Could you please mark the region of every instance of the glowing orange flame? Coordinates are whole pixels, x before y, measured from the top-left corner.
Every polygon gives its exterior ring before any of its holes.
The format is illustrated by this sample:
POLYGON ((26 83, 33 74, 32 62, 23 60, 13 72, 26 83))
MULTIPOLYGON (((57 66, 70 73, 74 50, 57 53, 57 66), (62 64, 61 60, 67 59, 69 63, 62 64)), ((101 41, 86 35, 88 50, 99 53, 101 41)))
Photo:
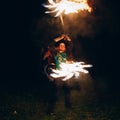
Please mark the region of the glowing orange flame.
POLYGON ((61 0, 54 2, 54 0, 48 0, 49 4, 50 5, 45 5, 43 6, 47 8, 51 10, 49 11, 44 12, 46 13, 56 13, 55 17, 57 17, 61 15, 62 14, 77 13, 80 11, 84 10, 88 10, 86 11, 91 12, 92 9, 91 8, 87 3, 87 0, 61 0))

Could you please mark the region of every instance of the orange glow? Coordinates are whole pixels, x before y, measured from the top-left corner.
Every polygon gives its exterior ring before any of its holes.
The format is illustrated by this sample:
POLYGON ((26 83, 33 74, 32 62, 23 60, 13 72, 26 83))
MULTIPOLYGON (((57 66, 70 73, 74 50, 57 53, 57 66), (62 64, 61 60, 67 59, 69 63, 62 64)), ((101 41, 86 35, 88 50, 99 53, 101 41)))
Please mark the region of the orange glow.
POLYGON ((77 13, 80 11, 87 10, 89 12, 91 12, 92 8, 88 5, 87 0, 58 0, 58 2, 56 1, 55 3, 54 0, 48 0, 49 4, 50 5, 45 5, 43 6, 47 8, 51 11, 47 11, 44 13, 56 13, 55 16, 56 17, 60 16, 62 14, 77 13))

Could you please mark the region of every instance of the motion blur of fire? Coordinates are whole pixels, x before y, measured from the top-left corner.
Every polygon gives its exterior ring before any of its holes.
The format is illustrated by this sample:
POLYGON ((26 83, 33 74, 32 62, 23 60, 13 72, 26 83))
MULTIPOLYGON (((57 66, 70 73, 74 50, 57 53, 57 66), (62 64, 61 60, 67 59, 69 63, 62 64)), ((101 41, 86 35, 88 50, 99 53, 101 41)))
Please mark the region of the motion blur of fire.
MULTIPOLYGON (((78 13, 85 10, 89 12, 93 11, 92 10, 92 8, 88 5, 87 0, 48 0, 48 4, 46 5, 47 4, 42 5, 47 8, 48 9, 50 9, 44 13, 55 13, 55 17, 60 17, 63 27, 64 27, 63 16, 62 18, 63 14, 78 13)), ((74 77, 77 78, 79 77, 81 73, 87 73, 89 72, 85 69, 84 68, 92 67, 92 65, 88 65, 83 62, 72 62, 74 61, 70 62, 61 63, 60 66, 61 69, 59 70, 51 68, 51 72, 48 76, 52 77, 54 79, 59 79, 59 78, 64 81, 68 80, 74 77)), ((56 39, 55 43, 57 41, 56 39)), ((72 40, 67 40, 70 41, 72 40)))
POLYGON ((52 73, 50 75, 51 77, 56 78, 60 78, 64 81, 68 80, 73 77, 75 77, 77 80, 78 76, 79 78, 81 73, 85 73, 85 74, 89 72, 85 69, 83 68, 87 68, 92 67, 92 65, 86 64, 83 62, 71 62, 69 63, 61 63, 60 67, 62 68, 59 70, 54 69, 50 68, 52 69, 52 73))
POLYGON ((77 13, 80 11, 87 10, 89 12, 91 12, 92 8, 88 5, 87 0, 56 0, 54 3, 54 0, 48 0, 49 4, 50 5, 45 5, 43 6, 47 8, 51 11, 47 11, 44 13, 56 13, 55 17, 57 17, 61 15, 62 14, 77 13))
MULTIPOLYGON (((46 65, 44 70, 45 70, 46 75, 52 80, 59 80, 66 81, 71 79, 72 78, 74 79, 72 80, 77 79, 82 76, 81 75, 83 72, 84 74, 89 73, 88 70, 84 69, 87 68, 89 68, 93 66, 89 64, 85 64, 85 62, 81 62, 73 61, 73 59, 67 58, 66 59, 65 54, 61 54, 66 52, 66 49, 62 49, 67 47, 65 47, 65 44, 66 43, 63 43, 66 41, 69 42, 71 41, 70 37, 68 35, 62 34, 61 36, 54 39, 55 42, 58 43, 59 43, 58 49, 57 47, 58 54, 54 57, 55 61, 52 63, 49 64, 51 65, 46 65), (64 46, 60 47, 62 46, 60 46, 61 44, 64 45, 64 46), (60 41, 62 43, 60 44, 60 41), (63 41, 61 40, 64 40, 64 42, 63 41)), ((47 53, 43 56, 45 57, 49 56, 50 58, 50 52, 45 52, 47 53)), ((70 46, 70 43, 69 44, 70 46)))

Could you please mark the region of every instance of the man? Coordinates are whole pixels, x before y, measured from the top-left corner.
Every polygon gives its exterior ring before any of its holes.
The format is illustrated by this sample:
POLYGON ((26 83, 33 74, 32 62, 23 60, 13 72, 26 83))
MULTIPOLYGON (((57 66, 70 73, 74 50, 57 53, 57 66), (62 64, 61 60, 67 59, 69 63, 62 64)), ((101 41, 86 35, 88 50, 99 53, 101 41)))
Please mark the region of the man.
MULTIPOLYGON (((62 35, 59 37, 54 39, 55 43, 55 55, 52 55, 52 52, 51 54, 48 48, 48 50, 45 54, 43 58, 46 59, 48 59, 49 60, 48 63, 49 65, 49 61, 51 61, 48 58, 54 59, 55 69, 61 70, 59 69, 61 69, 60 66, 61 63, 66 62, 72 58, 70 53, 68 56, 67 51, 68 47, 70 46, 71 40, 68 36, 63 34, 64 35, 62 35)), ((50 81, 50 86, 51 90, 50 88, 49 93, 50 93, 49 96, 47 110, 47 114, 52 115, 54 111, 54 107, 56 103, 57 97, 58 86, 59 82, 58 81, 60 80, 55 80, 51 81, 50 79, 51 83, 50 81)), ((64 98, 65 102, 64 100, 65 106, 66 108, 70 108, 71 107, 70 98, 70 89, 66 82, 64 81, 63 81, 61 86, 64 92, 64 96, 65 100, 64 98)))

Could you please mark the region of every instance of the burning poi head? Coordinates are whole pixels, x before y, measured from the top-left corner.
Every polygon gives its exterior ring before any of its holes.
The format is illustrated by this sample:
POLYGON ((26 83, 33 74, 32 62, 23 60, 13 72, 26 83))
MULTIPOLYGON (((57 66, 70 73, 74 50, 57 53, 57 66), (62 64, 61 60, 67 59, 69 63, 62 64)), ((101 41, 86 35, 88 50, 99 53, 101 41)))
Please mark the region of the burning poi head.
POLYGON ((56 17, 60 16, 61 22, 63 26, 64 24, 62 16, 64 14, 77 13, 81 11, 86 10, 89 12, 93 11, 92 10, 92 8, 88 5, 87 0, 54 0, 56 1, 52 0, 48 0, 49 4, 47 5, 43 4, 45 5, 42 5, 50 10, 45 12, 46 13, 56 13, 55 16, 56 17))
POLYGON ((57 1, 52 0, 48 0, 49 4, 50 5, 45 5, 43 6, 47 8, 51 11, 47 11, 44 13, 56 13, 55 17, 57 17, 61 15, 62 14, 77 13, 80 11, 86 10, 90 12, 92 11, 90 10, 92 10, 90 6, 88 5, 87 0, 55 0, 57 1))
POLYGON ((83 62, 68 62, 64 63, 61 63, 60 65, 61 69, 59 70, 50 68, 52 69, 52 73, 49 75, 55 79, 61 79, 62 81, 66 81, 74 77, 76 80, 79 76, 80 78, 81 73, 85 73, 85 74, 89 73, 88 70, 84 69, 87 68, 92 67, 92 65, 88 64, 87 65, 83 62))

